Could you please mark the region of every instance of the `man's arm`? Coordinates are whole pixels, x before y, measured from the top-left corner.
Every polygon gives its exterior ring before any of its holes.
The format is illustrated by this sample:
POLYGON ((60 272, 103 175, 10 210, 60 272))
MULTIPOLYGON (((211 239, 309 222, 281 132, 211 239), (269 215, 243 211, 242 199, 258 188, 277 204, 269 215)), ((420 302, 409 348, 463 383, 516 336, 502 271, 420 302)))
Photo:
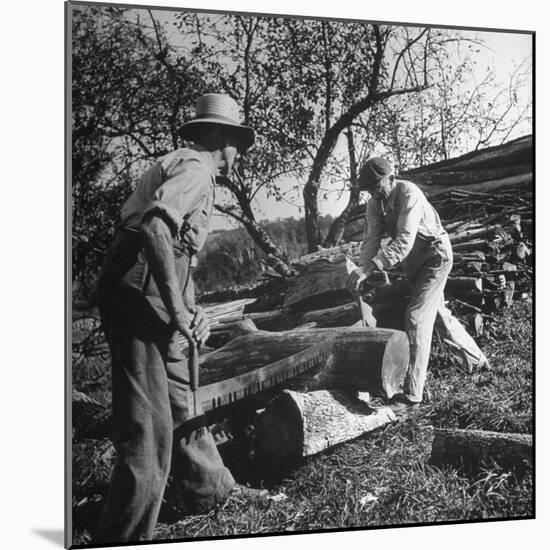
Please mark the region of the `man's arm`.
POLYGON ((160 293, 161 297, 175 328, 189 338, 193 338, 199 345, 207 339, 209 334, 208 323, 200 308, 196 308, 193 312, 188 311, 183 302, 175 267, 175 262, 172 245, 172 234, 169 227, 162 217, 155 215, 150 215, 143 221, 141 229, 143 237, 143 245, 144 253, 160 293))
POLYGON ((372 273, 377 269, 377 265, 372 260, 379 248, 382 236, 384 231, 382 218, 378 211, 376 201, 371 198, 367 203, 366 212, 366 221, 362 246, 360 252, 359 267, 352 272, 349 276, 346 284, 349 291, 353 294, 358 292, 363 281, 369 278, 372 273))
POLYGON ((372 259, 380 270, 385 270, 395 265, 403 260, 409 253, 413 247, 423 213, 423 205, 420 194, 412 189, 407 189, 401 198, 400 203, 400 209, 396 224, 395 237, 388 246, 372 259))
POLYGON ((366 220, 362 244, 360 252, 359 265, 363 267, 369 267, 371 259, 375 256, 379 249, 384 230, 383 221, 375 200, 371 198, 367 203, 366 212, 366 220))
POLYGON ((199 307, 186 308, 181 292, 175 266, 175 260, 172 246, 175 238, 177 240, 183 221, 183 216, 194 208, 202 195, 208 190, 211 175, 198 160, 177 163, 169 172, 163 174, 168 178, 156 190, 149 205, 144 210, 141 226, 145 255, 165 307, 175 328, 189 337, 189 328, 193 329, 193 335, 199 344, 207 339, 209 333, 207 321, 199 307))

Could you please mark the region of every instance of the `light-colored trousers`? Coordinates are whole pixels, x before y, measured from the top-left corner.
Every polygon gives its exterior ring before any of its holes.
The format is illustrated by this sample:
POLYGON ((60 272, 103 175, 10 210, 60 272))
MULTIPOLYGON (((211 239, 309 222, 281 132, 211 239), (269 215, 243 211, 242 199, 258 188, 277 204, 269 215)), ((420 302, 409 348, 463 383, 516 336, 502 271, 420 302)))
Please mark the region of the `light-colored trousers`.
POLYGON ((428 368, 434 325, 441 337, 451 343, 452 352, 459 357, 470 371, 484 359, 483 354, 472 337, 468 334, 463 326, 444 305, 444 289, 453 261, 451 243, 446 235, 432 242, 418 236, 412 250, 403 263, 403 268, 411 286, 411 298, 405 313, 405 330, 409 338, 410 350, 410 361, 404 392, 410 401, 421 402, 428 368))

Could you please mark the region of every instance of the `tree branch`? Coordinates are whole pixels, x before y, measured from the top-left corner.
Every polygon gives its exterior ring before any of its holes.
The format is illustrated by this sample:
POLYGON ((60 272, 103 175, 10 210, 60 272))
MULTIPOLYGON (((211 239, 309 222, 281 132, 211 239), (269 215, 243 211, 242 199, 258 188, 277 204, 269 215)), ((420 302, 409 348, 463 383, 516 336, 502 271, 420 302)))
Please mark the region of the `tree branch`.
POLYGON ((389 87, 390 91, 394 86, 398 68, 401 60, 404 56, 411 48, 418 41, 427 33, 429 29, 427 28, 422 30, 420 34, 415 38, 411 40, 407 39, 407 45, 402 49, 398 55, 396 63, 395 63, 390 85, 389 87))

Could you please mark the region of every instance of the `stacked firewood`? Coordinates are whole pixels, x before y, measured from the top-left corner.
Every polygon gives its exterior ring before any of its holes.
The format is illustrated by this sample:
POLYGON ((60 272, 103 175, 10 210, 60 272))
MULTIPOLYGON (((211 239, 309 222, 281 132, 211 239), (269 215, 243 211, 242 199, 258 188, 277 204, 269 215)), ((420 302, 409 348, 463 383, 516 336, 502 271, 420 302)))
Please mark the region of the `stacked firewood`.
POLYGON ((533 259, 532 236, 532 193, 528 191, 519 196, 516 190, 502 191, 488 194, 451 191, 451 196, 444 199, 446 204, 434 204, 442 212, 450 212, 454 215, 443 220, 449 234, 453 249, 454 265, 448 290, 450 295, 465 301, 475 308, 491 311, 521 296, 531 288, 533 259))
POLYGON ((449 297, 465 303, 477 311, 488 313, 520 297, 530 290, 532 281, 533 249, 533 204, 532 189, 533 149, 531 136, 525 136, 502 145, 472 152, 457 158, 422 167, 403 174, 405 178, 417 183, 437 210, 448 233, 453 247, 454 265, 446 291, 449 297))

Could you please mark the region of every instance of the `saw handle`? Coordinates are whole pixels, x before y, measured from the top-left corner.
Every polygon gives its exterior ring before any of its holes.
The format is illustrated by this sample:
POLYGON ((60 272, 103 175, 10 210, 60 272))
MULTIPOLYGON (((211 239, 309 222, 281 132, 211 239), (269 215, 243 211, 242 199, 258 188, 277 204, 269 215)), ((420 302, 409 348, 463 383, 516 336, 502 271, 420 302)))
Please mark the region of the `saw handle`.
POLYGON ((190 388, 194 393, 199 387, 199 357, 198 346, 196 342, 191 338, 189 340, 189 351, 188 364, 190 379, 190 388))

